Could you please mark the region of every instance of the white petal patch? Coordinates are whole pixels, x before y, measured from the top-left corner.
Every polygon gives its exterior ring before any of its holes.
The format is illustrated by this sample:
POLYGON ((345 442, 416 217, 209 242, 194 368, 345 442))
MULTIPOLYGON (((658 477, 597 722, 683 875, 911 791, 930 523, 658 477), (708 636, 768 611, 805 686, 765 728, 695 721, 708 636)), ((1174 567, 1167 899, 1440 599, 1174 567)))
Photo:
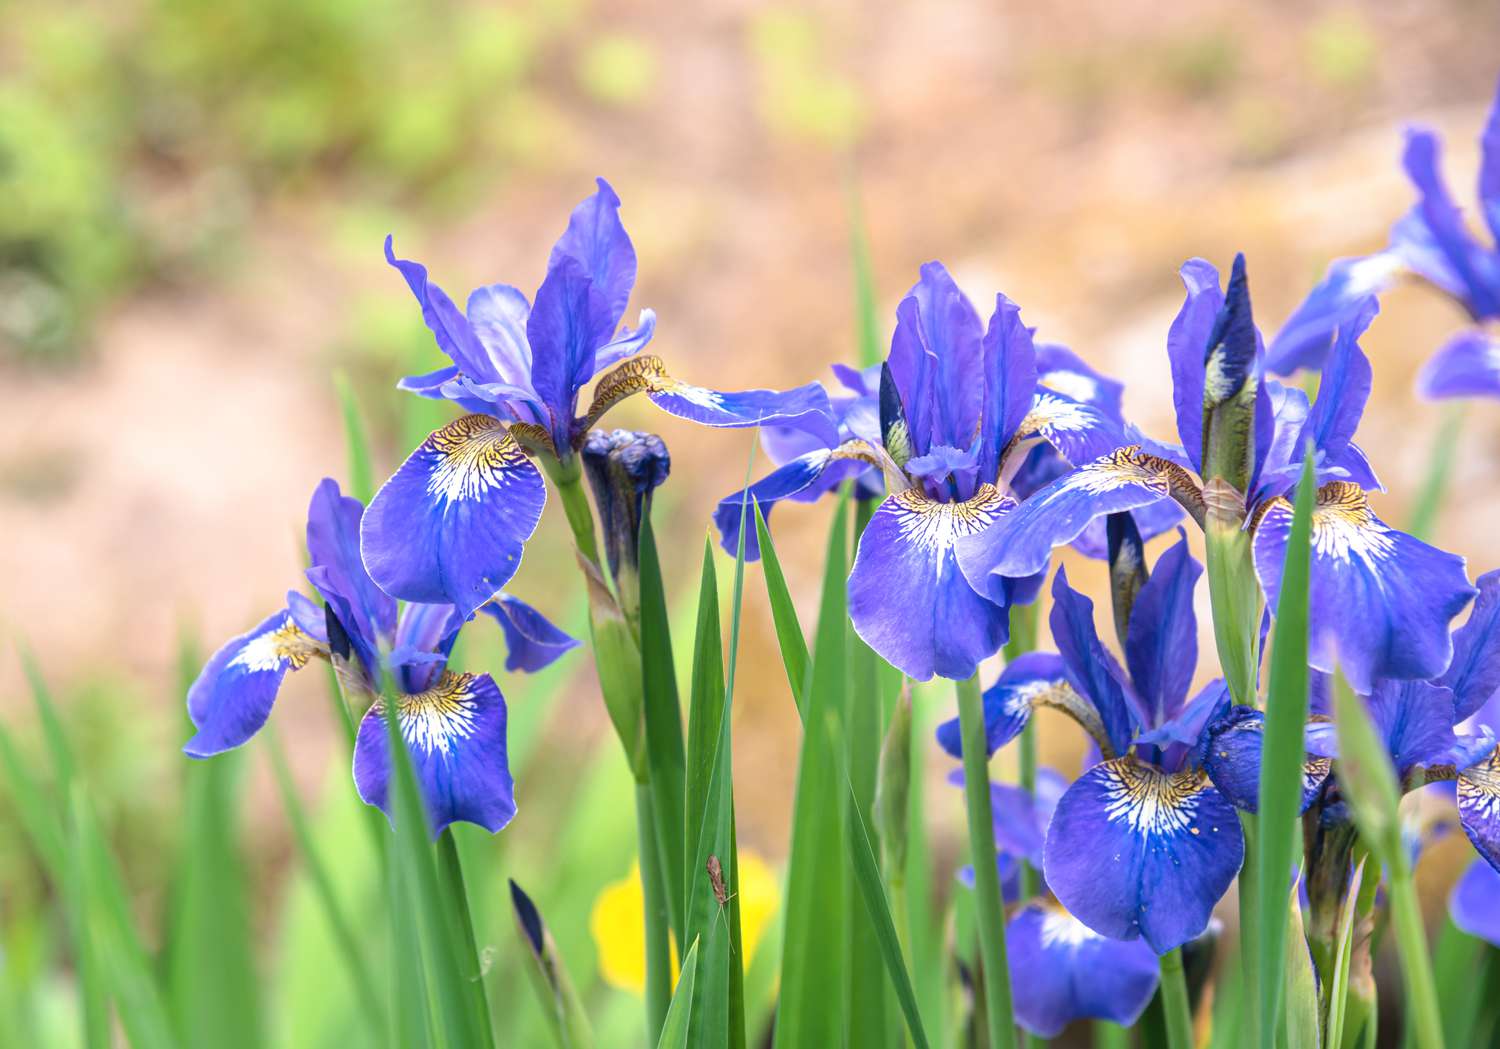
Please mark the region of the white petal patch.
POLYGON ((521 465, 527 460, 524 451, 500 422, 487 416, 475 414, 463 417, 432 433, 422 447, 435 461, 426 485, 428 493, 447 502, 476 499, 508 482, 507 473, 521 465))
POLYGON ((1125 822, 1140 834, 1172 835, 1188 831, 1206 782, 1203 773, 1185 773, 1170 775, 1129 757, 1110 762, 1105 766, 1109 780, 1106 816, 1112 822, 1125 822))
POLYGON ((251 638, 225 667, 242 667, 251 673, 277 671, 285 660, 294 669, 300 669, 317 649, 317 642, 298 627, 289 614, 280 626, 251 638))
POLYGON ((1063 395, 1075 401, 1091 403, 1099 392, 1099 383, 1094 379, 1080 372, 1060 369, 1043 374, 1039 379, 1040 385, 1063 395))
POLYGON ((1392 530, 1375 517, 1361 488, 1352 482, 1341 481, 1328 484, 1319 489, 1312 522, 1312 544, 1317 555, 1347 562, 1353 556, 1359 556, 1371 561, 1382 561, 1392 556, 1395 546, 1392 530))
POLYGON ((1103 938, 1059 905, 1046 905, 1040 933, 1042 948, 1076 948, 1086 943, 1103 938))
POLYGON ((470 736, 476 728, 478 710, 472 687, 475 675, 445 672, 435 686, 423 692, 401 697, 399 709, 399 719, 403 735, 409 746, 427 753, 440 749, 446 758, 457 742, 470 736))
POLYGON ((1017 504, 1004 496, 992 485, 985 484, 970 499, 960 503, 944 503, 929 499, 921 489, 916 487, 904 490, 891 497, 890 504, 898 516, 901 539, 923 552, 939 557, 951 550, 957 539, 982 532, 1017 504))

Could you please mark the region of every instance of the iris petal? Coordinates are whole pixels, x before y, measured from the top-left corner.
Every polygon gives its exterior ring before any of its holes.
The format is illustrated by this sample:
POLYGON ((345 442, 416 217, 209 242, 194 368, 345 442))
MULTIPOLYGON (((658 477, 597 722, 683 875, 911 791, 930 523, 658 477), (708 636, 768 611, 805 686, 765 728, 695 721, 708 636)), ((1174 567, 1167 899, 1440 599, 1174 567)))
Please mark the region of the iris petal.
MULTIPOLYGON (((1475 594, 1466 577, 1463 560, 1389 527, 1371 512, 1364 492, 1351 482, 1334 482, 1319 489, 1312 524, 1310 663, 1326 673, 1340 668, 1358 693, 1369 694, 1377 677, 1429 679, 1445 671, 1453 652, 1447 626, 1475 594)), ((1292 506, 1283 498, 1272 502, 1255 529, 1254 564, 1260 583, 1273 607, 1279 599, 1281 575, 1292 518, 1292 506)))
POLYGON ((1481 575, 1476 582, 1479 594, 1465 624, 1453 634, 1454 655, 1451 663, 1437 683, 1450 688, 1456 696, 1456 720, 1466 720, 1500 692, 1500 569, 1481 575))
POLYGON ((360 551, 360 525, 364 507, 356 498, 343 496, 334 479, 325 478, 316 489, 309 505, 306 533, 306 541, 310 564, 305 575, 334 610, 348 631, 366 669, 378 677, 378 651, 390 643, 396 627, 396 602, 376 585, 365 570, 360 551))
POLYGON ((1455 925, 1464 932, 1484 940, 1493 946, 1500 947, 1500 873, 1483 860, 1476 860, 1471 864, 1452 891, 1449 900, 1449 913, 1455 925))
MULTIPOLYGON (((1208 738, 1203 765, 1215 787, 1235 807, 1250 813, 1258 812, 1259 786, 1264 733, 1264 713, 1253 708, 1238 706, 1232 708, 1208 727, 1208 738)), ((1303 763, 1302 794, 1299 812, 1305 812, 1316 798, 1330 771, 1331 763, 1327 757, 1312 756, 1303 763)))
POLYGON ((1460 211, 1450 196, 1439 169, 1441 145, 1436 135, 1428 129, 1416 128, 1408 131, 1402 165, 1421 196, 1416 212, 1452 270, 1463 281, 1463 293, 1458 297, 1477 320, 1500 315, 1500 273, 1493 253, 1487 253, 1470 234, 1460 211))
POLYGON ((713 520, 720 533, 722 547, 733 556, 738 549, 742 516, 748 525, 744 538, 746 560, 757 560, 760 555, 757 536, 754 527, 754 505, 758 503, 767 522, 776 503, 785 499, 794 499, 809 492, 825 492, 846 478, 864 473, 872 468, 873 451, 861 441, 849 441, 837 448, 814 450, 794 458, 744 490, 722 498, 715 510, 713 520), (750 503, 744 504, 745 491, 749 494, 750 503))
POLYGON ((1449 761, 1458 741, 1453 730, 1455 722, 1455 699, 1451 690, 1428 682, 1381 680, 1366 701, 1372 720, 1381 734, 1393 764, 1401 778, 1418 766, 1442 765, 1449 761))
POLYGON ((1048 883, 1062 904, 1095 932, 1118 939, 1142 938, 1161 954, 1195 937, 1206 928, 1213 908, 1232 882, 1243 861, 1244 843, 1236 811, 1199 771, 1169 775, 1130 756, 1099 763, 1078 779, 1062 798, 1050 824, 1045 851, 1045 872, 1048 883))
POLYGON ((1032 1034, 1048 1039, 1057 1036, 1071 1021, 1099 1018, 1129 1027, 1137 1021, 1155 993, 1160 969, 1156 954, 1143 940, 1117 940, 1099 935, 1060 906, 1048 900, 1035 900, 1026 903, 1007 924, 1006 951, 1018 1023, 1032 1034))
POLYGON ((1196 585, 1203 569, 1190 555, 1185 533, 1178 542, 1161 555, 1146 582, 1137 595, 1130 614, 1125 653, 1132 683, 1151 714, 1148 726, 1153 728, 1176 716, 1186 698, 1197 661, 1197 624, 1192 602, 1196 585))
MULTIPOLYGON (((399 721, 422 794, 434 837, 452 822, 468 821, 495 833, 509 822, 516 810, 507 753, 507 710, 504 698, 490 676, 448 672, 429 690, 399 698, 399 721)), ((365 715, 359 727, 354 759, 354 778, 361 798, 389 815, 390 754, 383 705, 377 702, 365 715)))
POLYGON ((265 724, 286 673, 306 665, 312 656, 327 656, 326 642, 302 629, 290 610, 282 610, 267 618, 253 630, 226 643, 209 660, 188 692, 187 703, 189 715, 197 731, 183 748, 190 757, 205 758, 242 745, 265 724))
POLYGON ((1038 436, 1050 444, 1071 464, 1085 463, 1108 454, 1127 442, 1123 428, 1099 408, 1055 392, 1038 391, 1029 412, 1019 424, 1016 433, 1018 439, 1038 436))
MULTIPOLYGON (((1061 657, 1054 653, 1033 653, 1023 654, 1008 665, 994 685, 984 691, 983 702, 988 756, 1018 736, 1037 707, 1048 706, 1072 713, 1083 712, 1087 716, 1088 701, 1079 696, 1068 681, 1061 657)), ((936 739, 942 749, 955 758, 962 758, 960 722, 955 718, 941 723, 936 730, 936 739)))
POLYGON ((608 341, 614 329, 605 298, 593 284, 581 262, 570 256, 563 256, 550 266, 527 321, 527 335, 533 356, 532 385, 550 415, 549 431, 556 449, 565 453, 572 443, 577 393, 595 374, 596 349, 608 341))
POLYGON ((1461 825, 1480 856, 1496 870, 1500 872, 1500 752, 1493 751, 1484 761, 1460 772, 1457 783, 1457 801, 1461 825))
POLYGON ((362 521, 361 538, 365 565, 374 581, 387 593, 408 601, 455 604, 466 617, 494 596, 513 575, 520 562, 522 546, 536 528, 546 498, 541 475, 503 425, 488 416, 470 414, 432 433, 375 495, 362 521))
POLYGON ((889 496, 876 511, 862 535, 848 584, 849 612, 855 628, 865 643, 908 676, 926 681, 936 674, 956 680, 972 676, 980 661, 994 654, 1008 637, 1007 608, 976 593, 959 570, 954 552, 955 543, 1003 517, 1014 504, 987 484, 965 503, 940 503, 929 500, 916 488, 889 496))
POLYGON ((1079 402, 1089 404, 1101 410, 1117 423, 1123 425, 1122 403, 1124 386, 1121 382, 1103 375, 1091 367, 1078 355, 1067 347, 1056 344, 1042 344, 1035 347, 1038 386, 1079 402))
POLYGON ((1048 618, 1051 633, 1060 653, 1070 682, 1078 693, 1088 699, 1101 720, 1105 735, 1097 741, 1102 748, 1109 747, 1115 756, 1123 754, 1130 743, 1135 729, 1146 725, 1145 711, 1140 708, 1139 699, 1121 683, 1128 679, 1114 657, 1100 642, 1095 625, 1091 600, 1070 587, 1065 568, 1059 567, 1052 586, 1053 607, 1048 618))
POLYGON ((1225 300, 1216 268, 1206 260, 1194 258, 1183 264, 1179 272, 1186 291, 1186 298, 1169 329, 1167 339, 1178 433, 1194 469, 1201 471, 1202 435, 1205 371, 1205 357, 1216 317, 1225 300))
POLYGON ((1045 569, 1053 549, 1077 539, 1093 520, 1111 513, 1138 509, 1177 495, 1201 508, 1201 496, 1190 476, 1179 466, 1130 446, 1079 467, 1042 488, 987 530, 958 540, 957 551, 965 575, 977 586, 988 586, 989 577, 1027 577, 1045 569))
POLYGON ((488 357, 465 317, 445 292, 436 284, 430 281, 426 267, 412 261, 394 257, 392 237, 388 236, 385 242, 386 261, 401 273, 420 306, 424 322, 434 336, 441 350, 450 357, 461 373, 479 382, 497 381, 502 378, 490 366, 488 357))
POLYGON ((1492 236, 1500 247, 1500 86, 1497 86, 1497 92, 1480 138, 1481 162, 1478 183, 1478 193, 1481 209, 1492 236))
POLYGON ((1456 335, 1443 345, 1424 366, 1417 379, 1417 389, 1422 396, 1432 399, 1483 397, 1500 397, 1500 337, 1481 329, 1473 329, 1456 335))
POLYGON ((1333 343, 1335 331, 1352 309, 1364 299, 1380 293, 1393 284, 1406 268, 1406 261, 1398 249, 1371 255, 1339 259, 1331 264, 1325 277, 1294 311, 1271 342, 1266 365, 1273 374, 1289 375, 1301 368, 1321 370, 1333 343))
POLYGON ((508 653, 505 668, 509 671, 537 672, 550 665, 568 651, 581 643, 551 622, 539 611, 512 595, 502 593, 492 602, 483 606, 481 611, 495 618, 500 624, 505 635, 508 653))
POLYGON ((1021 321, 1018 306, 1002 294, 997 294, 995 309, 982 342, 984 384, 981 420, 979 478, 992 481, 999 473, 1001 454, 1031 412, 1037 385, 1036 353, 1031 332, 1021 321))
POLYGON ((574 208, 565 231, 553 247, 548 266, 549 271, 561 264, 563 259, 569 257, 577 261, 608 307, 610 330, 617 326, 623 315, 636 279, 637 261, 633 245, 619 218, 620 199, 607 181, 597 178, 597 191, 574 208))

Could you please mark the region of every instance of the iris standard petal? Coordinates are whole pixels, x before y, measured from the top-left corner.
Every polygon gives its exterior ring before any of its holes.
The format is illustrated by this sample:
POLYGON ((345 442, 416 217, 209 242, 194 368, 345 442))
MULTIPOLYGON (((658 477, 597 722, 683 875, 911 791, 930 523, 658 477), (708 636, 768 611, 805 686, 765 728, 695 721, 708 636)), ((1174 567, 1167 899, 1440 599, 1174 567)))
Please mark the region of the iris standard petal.
MULTIPOLYGON (((1010 663, 995 684, 986 689, 982 697, 988 756, 1018 736, 1037 707, 1048 706, 1076 715, 1090 706, 1073 688, 1068 681, 1061 657, 1051 653, 1027 653, 1010 663)), ((939 724, 935 736, 941 748, 956 759, 962 757, 961 734, 958 718, 954 718, 939 724)))
POLYGON ((564 255, 550 265, 527 321, 527 335, 532 355, 532 385, 551 417, 548 429, 560 455, 572 445, 577 393, 596 373, 596 349, 608 341, 614 330, 605 298, 595 286, 579 260, 564 255))
POLYGON ((226 643, 209 660, 187 694, 188 713, 197 731, 183 748, 187 755, 197 758, 209 757, 243 744, 262 727, 269 715, 286 672, 302 668, 313 656, 327 656, 327 643, 303 630, 289 610, 282 610, 267 618, 253 630, 226 643))
POLYGON ((656 315, 654 310, 642 309, 639 315, 636 328, 621 328, 611 340, 598 348, 595 354, 594 373, 597 374, 640 352, 653 339, 656 326, 656 315))
MULTIPOLYGON (((1319 488, 1312 524, 1310 664, 1325 673, 1340 668, 1356 691, 1368 695, 1377 677, 1428 679, 1444 672, 1453 650, 1447 626, 1476 593, 1467 581, 1463 560, 1389 527, 1371 512, 1364 492, 1355 484, 1339 481, 1319 488)), ((1270 605, 1276 605, 1292 516, 1291 503, 1278 497, 1260 519, 1253 540, 1255 570, 1270 605)))
POLYGON ((1378 295, 1392 285, 1407 266, 1396 251, 1336 260, 1331 264, 1325 277, 1294 311, 1271 342, 1267 357, 1267 368, 1272 374, 1289 375, 1301 368, 1321 370, 1333 343, 1335 332, 1351 310, 1368 297, 1378 295))
POLYGON ((360 526, 364 508, 357 498, 343 496, 336 481, 326 477, 316 488, 309 506, 305 541, 310 561, 306 577, 333 608, 345 627, 366 669, 378 679, 378 651, 391 643, 396 627, 396 601, 380 588, 367 574, 360 552, 360 526))
POLYGON ((502 593, 480 609, 498 621, 505 635, 507 650, 506 671, 538 672, 554 662, 569 650, 580 645, 580 641, 568 634, 527 603, 509 594, 502 593))
POLYGON ((489 359, 497 381, 519 388, 529 389, 531 385, 532 356, 526 328, 531 306, 524 293, 512 286, 498 283, 477 288, 471 292, 466 305, 466 316, 470 327, 489 359))
POLYGON ((1365 701, 1373 722, 1380 733, 1399 776, 1403 778, 1414 768, 1447 763, 1458 741, 1453 730, 1455 722, 1455 700, 1451 690, 1425 681, 1380 680, 1365 701))
POLYGON ((1101 409, 1054 392, 1038 391, 1029 411, 1017 427, 1016 438, 1039 437, 1051 445, 1071 464, 1085 463, 1099 458, 1124 445, 1127 439, 1123 427, 1101 409))
POLYGON ((1042 488, 991 528, 958 541, 958 559, 966 576, 978 587, 989 586, 988 577, 1026 577, 1043 570, 1049 562, 1052 549, 1076 540, 1094 519, 1113 513, 1139 509, 1175 495, 1184 503, 1195 503, 1201 520, 1202 497, 1190 475, 1179 466, 1130 446, 1081 466, 1042 488))
POLYGON ((541 475, 503 425, 490 417, 470 414, 434 431, 379 490, 365 513, 361 527, 363 558, 370 576, 387 593, 408 601, 455 604, 466 617, 497 594, 518 568, 523 545, 537 526, 546 496, 541 475))
POLYGON ((1245 852, 1236 810, 1213 788, 1205 774, 1190 771, 1169 775, 1128 755, 1093 766, 1064 794, 1050 824, 1045 849, 1045 877, 1062 904, 1095 932, 1118 939, 1142 938, 1161 954, 1195 937, 1206 928, 1213 909, 1238 873, 1245 852))
POLYGON ((1193 603, 1195 587, 1203 569, 1190 555, 1185 533, 1180 533, 1180 540, 1160 556, 1132 606, 1124 651, 1131 681, 1150 714, 1147 727, 1156 727, 1175 717, 1185 702, 1197 662, 1197 625, 1193 603))
POLYGON ((1015 505, 987 484, 964 503, 940 503, 929 500, 917 489, 909 489, 884 499, 863 532, 848 583, 849 613, 857 633, 871 648, 907 675, 925 682, 935 674, 956 680, 972 676, 980 661, 994 654, 1008 638, 1007 608, 975 592, 958 568, 953 546, 960 538, 990 526, 1015 505))
MULTIPOLYGON (((1253 813, 1258 811, 1259 787, 1264 731, 1264 714, 1258 709, 1235 705, 1208 726, 1203 767, 1222 796, 1238 809, 1253 813)), ((1300 812, 1305 812, 1316 798, 1330 771, 1331 762, 1327 756, 1309 756, 1303 765, 1300 812)))
POLYGON ((1478 196, 1482 213, 1496 245, 1500 247, 1500 86, 1497 86, 1497 92, 1480 137, 1481 161, 1478 182, 1478 196))
MULTIPOLYGON (((507 710, 504 698, 490 676, 446 672, 428 691, 400 697, 398 711, 402 735, 409 749, 434 838, 453 821, 473 822, 493 833, 507 825, 516 810, 507 753, 507 710)), ((388 794, 391 769, 388 731, 382 704, 378 702, 366 713, 360 724, 354 755, 354 777, 361 799, 391 815, 388 794)))
POLYGON ((1449 898, 1449 915, 1458 929, 1500 948, 1500 873, 1482 860, 1475 860, 1468 868, 1455 886, 1449 898))
POLYGON ((1483 329, 1473 329, 1458 334, 1445 343, 1424 365, 1417 379, 1417 390, 1422 396, 1432 399, 1483 397, 1500 397, 1500 337, 1483 329))
POLYGON ((1007 924, 1006 952, 1018 1024, 1041 1038, 1054 1038, 1072 1021, 1098 1018, 1127 1026, 1134 1025, 1154 995, 1160 974, 1157 955, 1143 940, 1117 940, 1099 935, 1051 900, 1027 901, 1007 924))
POLYGON ((1332 349, 1322 371, 1316 400, 1312 405, 1296 447, 1288 459, 1300 463, 1307 441, 1311 440, 1329 463, 1338 463, 1345 454, 1357 429, 1371 390, 1373 369, 1357 342, 1379 311, 1378 300, 1371 296, 1355 305, 1340 324, 1332 349))
POLYGON ((824 492, 844 479, 872 468, 873 451, 859 441, 851 441, 837 448, 812 451, 793 459, 742 491, 724 497, 714 510, 713 519, 720 534, 722 547, 733 556, 738 549, 742 516, 748 526, 744 538, 746 560, 759 559, 758 539, 754 527, 754 505, 758 503, 767 522, 776 503, 784 499, 793 499, 811 490, 824 492), (744 503, 746 491, 749 495, 749 504, 744 503))
POLYGON ((1453 658, 1448 668, 1436 682, 1451 689, 1456 697, 1456 718, 1461 721, 1468 718, 1500 693, 1500 570, 1494 570, 1479 577, 1476 581, 1478 596, 1464 625, 1453 633, 1453 658))
POLYGON ((429 604, 410 602, 402 608, 396 631, 395 644, 388 659, 404 693, 424 692, 441 673, 465 620, 464 616, 451 603, 429 604))
POLYGON ((1052 590, 1053 606, 1049 616, 1051 635, 1060 653, 1070 682, 1078 693, 1088 699, 1100 717, 1105 734, 1101 747, 1107 742, 1114 755, 1124 754, 1133 737, 1135 729, 1145 724, 1144 711, 1139 709, 1137 697, 1128 694, 1122 683, 1126 676, 1113 656, 1100 642, 1094 622, 1092 601, 1069 586, 1065 568, 1059 567, 1054 578, 1052 590))
POLYGON ((619 218, 620 198, 604 178, 597 178, 597 191, 574 208, 565 231, 553 247, 548 264, 549 271, 561 264, 563 258, 570 257, 578 262, 607 305, 611 330, 617 326, 623 315, 636 279, 637 261, 633 245, 619 218))
POLYGON ((1457 781, 1457 802, 1461 824, 1466 834, 1482 858, 1495 870, 1500 871, 1500 751, 1492 751, 1485 760, 1460 772, 1457 781))
POLYGON ((384 248, 387 262, 401 273, 420 306, 424 322, 434 336, 441 350, 450 357, 461 373, 479 382, 498 381, 501 377, 493 371, 483 347, 464 316, 442 288, 429 280, 427 270, 422 264, 394 257, 392 237, 387 236, 384 248))
POLYGON ((979 478, 990 482, 999 475, 1001 455, 1031 410, 1037 387, 1036 352, 1031 332, 1021 321, 1018 306, 1002 294, 997 294, 995 309, 982 342, 983 370, 983 401, 980 424, 980 457, 979 478))
POLYGON ((1185 262, 1178 272, 1186 290, 1186 298, 1169 329, 1167 340, 1178 434, 1195 470, 1201 471, 1202 436, 1206 352, 1216 318, 1224 302, 1218 272, 1212 264, 1199 257, 1185 262))
POLYGON ((1452 199, 1439 169, 1441 144, 1434 132, 1424 128, 1413 128, 1408 130, 1402 165, 1421 196, 1416 210, 1432 239, 1464 285, 1460 298, 1476 320, 1500 315, 1500 277, 1495 256, 1479 245, 1470 233, 1459 209, 1452 199))
POLYGON ((1092 405, 1100 409, 1117 423, 1123 425, 1123 398, 1124 384, 1100 373, 1091 367, 1077 354, 1067 347, 1056 344, 1040 344, 1035 347, 1035 363, 1038 385, 1075 401, 1092 405))
MULTIPOLYGON (((920 279, 907 294, 917 305, 918 337, 929 358, 933 374, 930 429, 926 435, 928 443, 967 447, 980 424, 986 383, 973 381, 984 372, 983 328, 977 311, 941 263, 931 262, 922 266, 920 279)), ((910 315, 898 314, 898 327, 910 321, 910 315)))

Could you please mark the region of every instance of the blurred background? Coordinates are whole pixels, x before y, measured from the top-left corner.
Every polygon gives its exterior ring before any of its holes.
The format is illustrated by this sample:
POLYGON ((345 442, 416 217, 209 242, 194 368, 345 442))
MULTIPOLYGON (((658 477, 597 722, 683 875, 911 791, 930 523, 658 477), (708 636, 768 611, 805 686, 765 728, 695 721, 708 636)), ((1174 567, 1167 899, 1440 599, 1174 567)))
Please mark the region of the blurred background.
MULTIPOLYGON (((442 363, 408 291, 380 254, 387 233, 456 297, 493 280, 535 289, 551 243, 599 174, 615 184, 641 264, 633 305, 659 311, 655 348, 681 378, 722 388, 794 385, 856 356, 849 202, 857 196, 869 234, 883 323, 924 260, 944 259, 978 304, 1004 289, 1032 324, 1127 384, 1126 411, 1148 431, 1171 432, 1164 335, 1181 297, 1175 268, 1193 254, 1226 266, 1235 250, 1247 252, 1258 323, 1271 333, 1334 256, 1376 249, 1411 197, 1398 165, 1402 123, 1419 119, 1446 132, 1448 177, 1466 206, 1477 164, 1474 142, 1499 72, 1500 17, 1486 0, 1379 3, 856 3, 411 3, 381 0, 123 0, 7 6, 0 35, 0 713, 24 740, 36 738, 15 641, 24 641, 65 706, 142 909, 157 905, 182 769, 181 639, 207 650, 260 620, 299 582, 305 504, 317 479, 346 472, 334 374, 357 391, 385 475, 445 411, 393 390, 395 378, 442 363)), ((1376 366, 1374 399, 1360 435, 1389 488, 1376 509, 1396 524, 1408 518, 1442 412, 1412 395, 1415 369, 1464 320, 1454 306, 1418 287, 1393 291, 1364 345, 1376 366)), ((625 776, 585 655, 571 656, 545 690, 500 679, 538 745, 508 838, 546 839, 548 811, 625 776), (561 771, 598 752, 595 785, 561 771)), ((736 709, 740 842, 777 863, 785 855, 796 726, 756 572, 751 569, 736 709)), ((743 432, 703 432, 632 401, 609 421, 661 432, 675 459, 656 512, 668 578, 688 615, 709 510, 742 479, 752 440, 743 432)), ((1469 557, 1473 575, 1498 564, 1500 408, 1470 408, 1438 542, 1469 557)), ((310 798, 349 791, 323 680, 300 674, 275 711, 298 783, 310 798)), ((555 505, 510 589, 583 635, 584 607, 555 505)), ((246 839, 261 926, 270 940, 291 846, 274 794, 250 790, 246 839)), ((787 505, 775 515, 778 541, 809 624, 829 509, 787 505)), ((1 914, 43 894, 0 809, 0 850, 1 914)), ((599 833, 620 838, 597 868, 565 872, 590 892, 627 873, 631 846, 602 812, 599 833)), ((958 807, 935 772, 931 804, 938 848, 958 853, 958 807)), ((1064 762, 1076 741, 1059 727, 1043 734, 1044 756, 1064 762)), ((949 716, 952 696, 932 689, 932 716, 949 716)), ((245 773, 257 785, 268 775, 253 755, 245 773)))

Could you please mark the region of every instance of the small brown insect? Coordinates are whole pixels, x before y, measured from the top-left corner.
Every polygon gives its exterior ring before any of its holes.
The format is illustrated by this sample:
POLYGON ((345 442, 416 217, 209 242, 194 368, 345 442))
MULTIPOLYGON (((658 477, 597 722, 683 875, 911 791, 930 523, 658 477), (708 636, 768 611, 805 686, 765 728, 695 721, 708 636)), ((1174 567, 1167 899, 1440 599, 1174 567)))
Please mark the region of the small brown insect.
MULTIPOLYGON (((706 868, 713 894, 719 909, 718 913, 715 917, 715 926, 719 916, 723 914, 726 907, 736 894, 728 893, 725 882, 721 862, 715 854, 709 854, 706 864, 706 868)), ((733 937, 731 936, 730 948, 733 952, 733 937)))

